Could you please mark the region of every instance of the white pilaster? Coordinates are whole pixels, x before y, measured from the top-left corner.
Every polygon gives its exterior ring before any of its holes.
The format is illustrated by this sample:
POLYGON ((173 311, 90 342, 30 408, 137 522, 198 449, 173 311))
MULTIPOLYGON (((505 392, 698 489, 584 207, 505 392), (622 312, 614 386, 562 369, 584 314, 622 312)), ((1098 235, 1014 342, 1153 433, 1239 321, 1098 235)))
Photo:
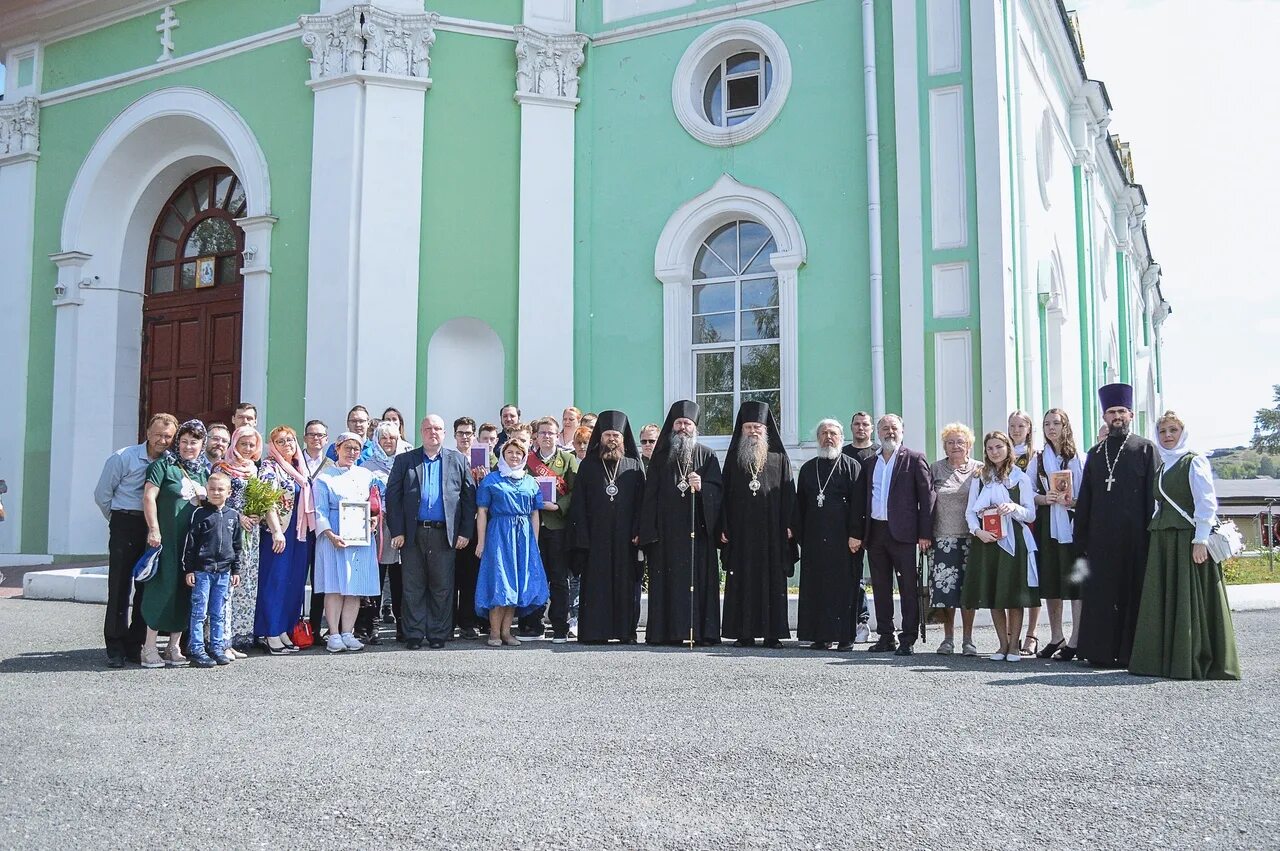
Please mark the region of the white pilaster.
POLYGON ((521 106, 519 263, 519 330, 517 363, 518 399, 521 407, 536 416, 559 411, 574 399, 573 370, 547 368, 547 357, 553 355, 557 363, 573 363, 573 335, 564 333, 564 322, 573 323, 574 209, 574 111, 578 102, 578 70, 584 60, 585 36, 577 33, 550 35, 517 25, 517 100, 521 106))
POLYGON ((575 0, 523 0, 523 22, 527 26, 544 33, 571 34, 576 30, 575 0))
POLYGON ((243 289, 241 375, 240 398, 254 402, 260 407, 260 420, 264 423, 272 421, 266 409, 267 400, 269 305, 271 270, 270 262, 272 229, 279 218, 271 215, 256 215, 235 220, 245 234, 244 265, 241 270, 244 282, 243 289))
POLYGON ((412 417, 417 410, 417 350, 410 342, 410 356, 390 352, 387 341, 417 341, 421 224, 421 195, 425 93, 431 87, 429 50, 434 40, 438 14, 398 14, 368 5, 356 5, 332 15, 302 17, 303 41, 312 52, 310 86, 315 94, 309 258, 308 339, 305 414, 341 423, 349 406, 360 402, 372 408, 395 404, 412 417))
POLYGON ((0 209, 0 258, 5 258, 0 267, 0 290, 5 293, 4 310, 0 312, 0 362, 6 366, 0 373, 0 409, 9 413, 0 417, 0 475, 8 484, 11 493, 4 497, 6 521, 0 524, 0 553, 20 553, 26 432, 27 381, 32 290, 32 261, 35 181, 38 156, 38 107, 34 99, 28 98, 9 104, 0 104, 0 209))

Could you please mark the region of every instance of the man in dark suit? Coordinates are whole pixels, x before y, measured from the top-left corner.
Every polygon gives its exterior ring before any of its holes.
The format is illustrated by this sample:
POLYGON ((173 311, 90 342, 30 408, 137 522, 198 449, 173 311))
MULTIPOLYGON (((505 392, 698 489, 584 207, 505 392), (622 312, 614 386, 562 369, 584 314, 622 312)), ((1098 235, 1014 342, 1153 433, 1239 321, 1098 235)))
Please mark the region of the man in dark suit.
POLYGON ((877 429, 881 442, 880 451, 863 461, 862 479, 866 489, 867 521, 864 539, 855 543, 865 546, 870 567, 879 639, 869 650, 873 652, 897 651, 898 655, 911 656, 920 621, 915 550, 926 551, 931 544, 934 495, 927 462, 923 454, 907 449, 901 445, 903 430, 902 420, 897 414, 885 414, 878 422, 877 429), (896 574, 903 620, 899 646, 893 638, 893 582, 896 574))
POLYGON ((460 452, 443 446, 445 427, 442 417, 430 413, 421 421, 422 446, 396 456, 387 486, 387 516, 392 546, 401 551, 403 592, 402 608, 407 649, 419 649, 425 637, 432 649, 441 649, 453 633, 455 551, 466 549, 475 532, 476 488, 469 469, 469 461, 460 452))

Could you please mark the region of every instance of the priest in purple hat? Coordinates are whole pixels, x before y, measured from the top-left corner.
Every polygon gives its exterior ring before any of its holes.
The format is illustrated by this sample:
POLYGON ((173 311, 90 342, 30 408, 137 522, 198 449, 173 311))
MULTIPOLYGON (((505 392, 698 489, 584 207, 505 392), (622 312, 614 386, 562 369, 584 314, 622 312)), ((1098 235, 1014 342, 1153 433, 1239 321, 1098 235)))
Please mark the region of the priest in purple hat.
POLYGON ((725 461, 723 506, 720 520, 723 563, 727 573, 722 628, 723 637, 735 638, 737 646, 751 646, 761 637, 766 647, 780 647, 782 639, 790 637, 787 596, 787 578, 793 575, 799 551, 790 526, 797 497, 789 459, 768 404, 750 400, 741 405, 725 461))
MULTIPOLYGON (((1088 454, 1076 507, 1073 535, 1082 562, 1077 567, 1084 575, 1078 656, 1098 667, 1121 668, 1128 666, 1142 593, 1149 538, 1147 527, 1154 510, 1153 488, 1156 468, 1154 443, 1132 433, 1134 390, 1128 383, 1104 385, 1098 392, 1108 433, 1088 454)), ((1060 651, 1058 658, 1071 658, 1060 651)))

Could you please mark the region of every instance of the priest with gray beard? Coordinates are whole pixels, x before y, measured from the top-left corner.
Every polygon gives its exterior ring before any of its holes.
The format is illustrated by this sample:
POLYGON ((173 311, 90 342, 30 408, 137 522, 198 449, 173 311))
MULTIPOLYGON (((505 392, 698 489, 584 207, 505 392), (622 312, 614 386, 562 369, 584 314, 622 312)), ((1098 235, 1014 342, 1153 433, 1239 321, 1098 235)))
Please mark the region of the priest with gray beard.
POLYGON ((724 469, 724 504, 720 525, 724 567, 727 573, 722 633, 741 647, 754 646, 756 638, 763 638, 765 647, 780 648, 782 639, 790 637, 787 603, 787 578, 793 575, 798 554, 790 525, 794 514, 796 494, 790 463, 773 416, 767 403, 746 401, 739 410, 724 469))
POLYGON ((720 518, 723 485, 719 461, 713 450, 698 443, 696 424, 700 411, 696 402, 682 400, 672 404, 650 458, 638 537, 647 554, 649 575, 646 643, 653 645, 684 645, 691 639, 701 647, 720 643, 720 587, 718 554, 713 540, 720 518))
POLYGON ((797 638, 816 650, 830 650, 833 643, 840 652, 851 651, 857 625, 857 592, 861 585, 860 536, 865 523, 866 499, 860 476, 863 471, 860 462, 842 451, 843 431, 839 421, 825 418, 816 426, 817 456, 803 464, 798 475, 795 514, 791 527, 798 537, 801 559, 797 638))

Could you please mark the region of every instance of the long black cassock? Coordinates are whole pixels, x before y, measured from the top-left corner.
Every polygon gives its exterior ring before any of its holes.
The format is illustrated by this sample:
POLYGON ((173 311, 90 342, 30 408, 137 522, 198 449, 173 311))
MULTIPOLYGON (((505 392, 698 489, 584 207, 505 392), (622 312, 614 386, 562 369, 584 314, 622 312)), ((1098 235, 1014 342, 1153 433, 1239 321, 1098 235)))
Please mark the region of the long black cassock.
POLYGON ((778 640, 790 637, 787 597, 787 578, 793 575, 798 554, 795 542, 787 539, 787 530, 794 514, 795 489, 790 462, 769 409, 764 403, 748 402, 741 406, 724 467, 724 496, 720 528, 728 536, 728 544, 723 546, 723 560, 727 574, 721 635, 728 638, 778 640), (763 422, 767 425, 769 448, 764 468, 756 473, 759 488, 752 490, 752 476, 738 464, 738 447, 743 422, 763 422))
POLYGON ((859 481, 862 468, 858 461, 842 452, 833 460, 814 458, 803 464, 798 475, 795 517, 791 525, 800 545, 800 580, 797 636, 801 641, 850 643, 854 641, 857 622, 856 602, 861 576, 861 561, 849 549, 848 538, 860 538, 865 521, 865 488, 859 481))
POLYGON ((1073 535, 1078 554, 1088 561, 1088 572, 1082 588, 1082 609, 1078 655, 1099 666, 1127 668, 1134 637, 1145 572, 1149 537, 1147 527, 1154 509, 1155 447, 1150 441, 1136 436, 1111 436, 1088 452, 1075 513, 1073 535), (1109 474, 1107 463, 1108 452, 1113 466, 1109 474))
POLYGON ((720 637, 720 586, 718 553, 714 540, 720 516, 723 484, 718 458, 711 449, 697 444, 693 449, 690 467, 701 477, 701 489, 697 494, 679 491, 678 484, 683 478, 670 452, 656 453, 650 465, 640 526, 640 542, 647 547, 649 576, 646 644, 677 644, 688 640, 690 633, 691 580, 694 590, 693 640, 704 644, 718 642, 720 637), (694 540, 690 540, 691 523, 695 532, 694 540))
MULTIPOLYGON (((618 461, 615 483, 618 492, 611 498, 607 491, 609 477, 596 449, 592 447, 578 469, 570 513, 570 547, 578 552, 582 568, 577 636, 580 641, 632 640, 635 636, 635 590, 642 571, 638 548, 631 543, 637 534, 639 513, 644 491, 644 471, 638 458, 624 457, 618 461)), ((601 432, 597 422, 596 437, 601 432)))

